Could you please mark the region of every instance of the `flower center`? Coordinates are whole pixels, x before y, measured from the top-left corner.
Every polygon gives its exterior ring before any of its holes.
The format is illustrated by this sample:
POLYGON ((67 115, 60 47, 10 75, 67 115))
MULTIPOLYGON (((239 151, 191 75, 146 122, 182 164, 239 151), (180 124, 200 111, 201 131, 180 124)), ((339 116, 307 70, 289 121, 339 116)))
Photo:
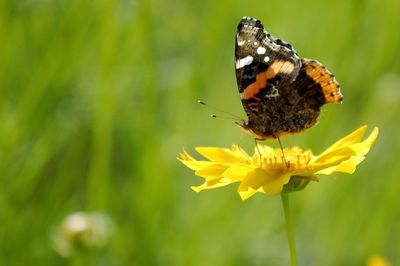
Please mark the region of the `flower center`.
POLYGON ((311 151, 304 151, 297 147, 292 148, 285 148, 282 153, 282 149, 272 149, 266 150, 261 148, 260 153, 255 159, 260 163, 259 157, 261 154, 261 168, 284 168, 292 170, 296 170, 305 168, 311 160, 312 155, 311 151))

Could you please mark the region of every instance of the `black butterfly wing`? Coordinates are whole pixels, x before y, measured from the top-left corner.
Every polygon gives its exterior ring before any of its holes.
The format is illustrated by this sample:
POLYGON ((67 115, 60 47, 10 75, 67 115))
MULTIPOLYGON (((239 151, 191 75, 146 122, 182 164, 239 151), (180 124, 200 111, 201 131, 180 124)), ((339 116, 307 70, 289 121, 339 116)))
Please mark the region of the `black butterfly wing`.
POLYGON ((260 136, 272 133, 273 129, 272 121, 277 122, 274 116, 283 99, 284 100, 285 90, 297 77, 301 67, 301 60, 291 45, 273 37, 266 31, 260 21, 254 18, 244 17, 238 25, 237 29, 235 47, 235 65, 237 82, 243 106, 249 119, 248 125, 257 131, 260 136))

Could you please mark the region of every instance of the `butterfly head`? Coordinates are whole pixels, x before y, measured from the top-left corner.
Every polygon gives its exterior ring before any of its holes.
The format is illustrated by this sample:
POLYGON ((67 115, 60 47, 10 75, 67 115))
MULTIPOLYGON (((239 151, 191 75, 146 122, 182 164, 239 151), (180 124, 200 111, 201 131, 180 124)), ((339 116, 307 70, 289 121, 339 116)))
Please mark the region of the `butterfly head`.
POLYGON ((258 140, 263 140, 268 139, 268 137, 262 134, 255 132, 257 131, 253 124, 249 123, 249 121, 241 120, 243 121, 237 122, 235 123, 240 127, 242 131, 248 134, 258 140))

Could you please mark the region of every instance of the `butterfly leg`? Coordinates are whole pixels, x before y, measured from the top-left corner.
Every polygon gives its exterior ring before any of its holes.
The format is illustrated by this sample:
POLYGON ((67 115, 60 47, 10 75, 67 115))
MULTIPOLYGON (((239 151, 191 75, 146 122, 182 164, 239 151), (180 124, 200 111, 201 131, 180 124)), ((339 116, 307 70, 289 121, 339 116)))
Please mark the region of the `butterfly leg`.
POLYGON ((284 152, 279 136, 276 136, 276 137, 278 140, 282 154, 282 160, 284 161, 287 168, 290 168, 290 162, 287 161, 285 157, 284 152))
POLYGON ((259 157, 259 164, 260 168, 262 166, 262 162, 261 153, 259 149, 258 142, 259 139, 255 138, 254 137, 255 144, 259 157))

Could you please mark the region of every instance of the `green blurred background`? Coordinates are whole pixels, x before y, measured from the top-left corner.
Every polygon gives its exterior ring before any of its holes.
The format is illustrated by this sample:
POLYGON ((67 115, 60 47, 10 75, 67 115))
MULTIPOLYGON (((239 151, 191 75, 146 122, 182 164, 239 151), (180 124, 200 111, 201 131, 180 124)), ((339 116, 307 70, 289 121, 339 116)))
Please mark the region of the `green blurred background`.
POLYGON ((91 263, 101 265, 290 265, 280 198, 258 194, 245 202, 241 201, 234 186, 197 194, 188 187, 203 182, 175 159, 183 146, 191 152, 195 146, 227 146, 237 142, 251 152, 254 140, 244 134, 229 120, 208 118, 213 111, 198 105, 195 100, 201 99, 222 109, 244 117, 236 86, 233 55, 236 25, 242 16, 252 16, 261 20, 270 33, 291 43, 302 57, 318 59, 334 73, 342 88, 344 104, 325 106, 319 124, 303 133, 283 140, 284 145, 298 145, 320 152, 332 142, 364 124, 379 126, 381 131, 377 143, 355 174, 327 177, 290 196, 300 265, 364 265, 370 255, 377 253, 386 257, 395 265, 400 265, 400 166, 398 162, 400 153, 399 123, 400 101, 400 0, 335 1, 226 1, 142 0, 133 1, 29 0, 2 0, 0 7, 0 265, 69 265, 76 262, 76 258, 62 258, 52 248, 50 233, 68 214, 78 211, 100 211, 108 214, 115 222, 116 232, 107 246, 95 254, 91 263))

